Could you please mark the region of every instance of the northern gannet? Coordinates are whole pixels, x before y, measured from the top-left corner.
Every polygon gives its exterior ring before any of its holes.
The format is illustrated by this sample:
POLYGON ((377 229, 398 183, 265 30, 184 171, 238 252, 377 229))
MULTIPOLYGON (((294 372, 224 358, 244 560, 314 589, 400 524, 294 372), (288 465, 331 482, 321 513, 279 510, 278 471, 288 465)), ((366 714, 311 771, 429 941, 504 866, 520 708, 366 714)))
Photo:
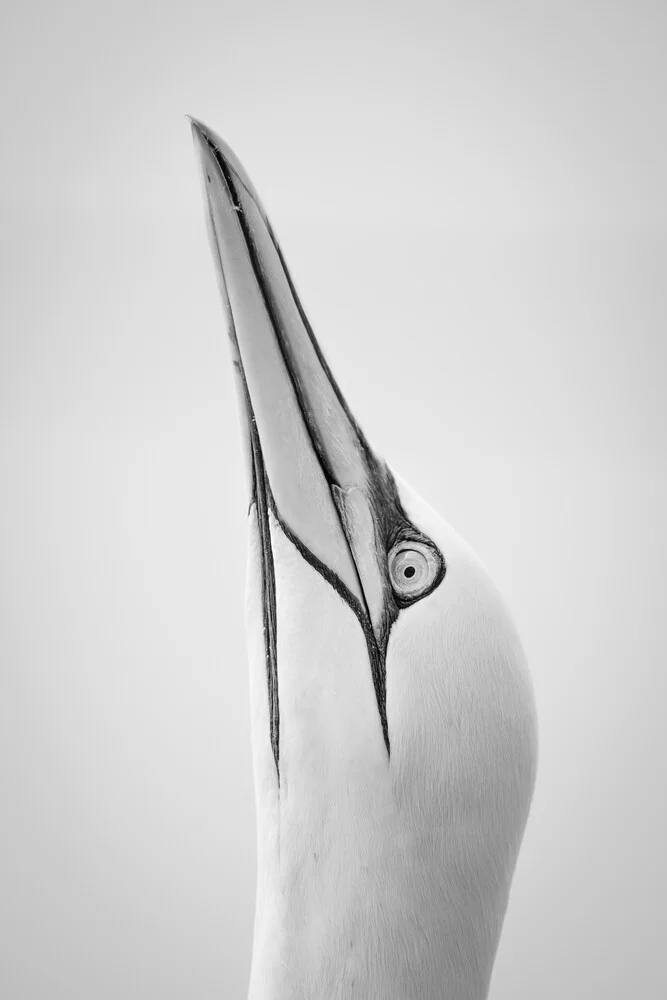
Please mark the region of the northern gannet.
POLYGON ((319 1000, 323 998, 482 1000, 486 997, 515 865, 531 801, 536 767, 537 730, 533 690, 520 640, 500 595, 473 551, 371 448, 334 380, 308 322, 266 214, 246 172, 226 143, 195 119, 190 120, 201 166, 210 241, 225 307, 239 399, 248 471, 249 554, 246 601, 258 842, 257 893, 249 1000, 319 1000))

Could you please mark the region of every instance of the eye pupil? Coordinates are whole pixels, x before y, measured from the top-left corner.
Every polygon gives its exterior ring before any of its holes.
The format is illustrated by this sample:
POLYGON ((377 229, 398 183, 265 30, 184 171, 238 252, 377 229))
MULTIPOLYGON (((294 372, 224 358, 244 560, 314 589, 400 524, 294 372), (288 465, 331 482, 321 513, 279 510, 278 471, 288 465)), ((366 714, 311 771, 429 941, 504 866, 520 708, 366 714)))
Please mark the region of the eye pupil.
POLYGON ((404 569, 404 576, 407 578, 412 578, 415 574, 416 570, 413 566, 409 566, 404 569))

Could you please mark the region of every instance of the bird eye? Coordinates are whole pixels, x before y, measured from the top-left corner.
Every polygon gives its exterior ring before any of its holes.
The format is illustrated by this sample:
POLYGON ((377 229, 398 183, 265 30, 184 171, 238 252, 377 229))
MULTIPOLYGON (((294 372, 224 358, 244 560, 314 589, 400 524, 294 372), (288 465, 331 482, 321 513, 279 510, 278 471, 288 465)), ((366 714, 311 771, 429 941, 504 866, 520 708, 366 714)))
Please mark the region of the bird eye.
POLYGON ((389 573, 392 586, 398 596, 409 600, 419 597, 431 587, 440 573, 442 565, 440 558, 433 548, 415 540, 399 542, 389 551, 388 562, 389 573))

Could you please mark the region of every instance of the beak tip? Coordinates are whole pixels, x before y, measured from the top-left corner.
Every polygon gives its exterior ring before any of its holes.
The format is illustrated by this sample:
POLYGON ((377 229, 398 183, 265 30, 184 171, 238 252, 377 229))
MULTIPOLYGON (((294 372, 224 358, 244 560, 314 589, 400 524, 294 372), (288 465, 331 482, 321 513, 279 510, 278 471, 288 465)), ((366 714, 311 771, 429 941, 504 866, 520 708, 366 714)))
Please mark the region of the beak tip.
POLYGON ((190 123, 194 140, 213 151, 222 158, 227 166, 250 195, 263 213, 258 195, 245 169, 236 155, 228 144, 215 132, 198 119, 189 114, 185 116, 190 123))
POLYGON ((190 125, 193 137, 196 140, 211 141, 209 138, 209 131, 205 125, 198 119, 190 114, 186 114, 185 117, 190 125))

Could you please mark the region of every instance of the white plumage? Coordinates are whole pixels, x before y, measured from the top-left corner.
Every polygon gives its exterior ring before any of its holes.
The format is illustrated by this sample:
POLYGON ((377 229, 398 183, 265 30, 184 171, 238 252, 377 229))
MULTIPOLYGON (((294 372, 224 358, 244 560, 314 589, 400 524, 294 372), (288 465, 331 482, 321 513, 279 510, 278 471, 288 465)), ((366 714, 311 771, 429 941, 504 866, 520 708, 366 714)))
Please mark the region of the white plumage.
POLYGON ((435 512, 373 454, 340 395, 312 337, 259 199, 236 158, 209 129, 192 123, 202 163, 213 250, 227 307, 247 440, 251 488, 247 612, 258 833, 258 881, 250 999, 343 998, 482 1000, 486 997, 511 882, 532 795, 536 763, 536 720, 532 688, 520 641, 502 600, 477 556, 435 512))

